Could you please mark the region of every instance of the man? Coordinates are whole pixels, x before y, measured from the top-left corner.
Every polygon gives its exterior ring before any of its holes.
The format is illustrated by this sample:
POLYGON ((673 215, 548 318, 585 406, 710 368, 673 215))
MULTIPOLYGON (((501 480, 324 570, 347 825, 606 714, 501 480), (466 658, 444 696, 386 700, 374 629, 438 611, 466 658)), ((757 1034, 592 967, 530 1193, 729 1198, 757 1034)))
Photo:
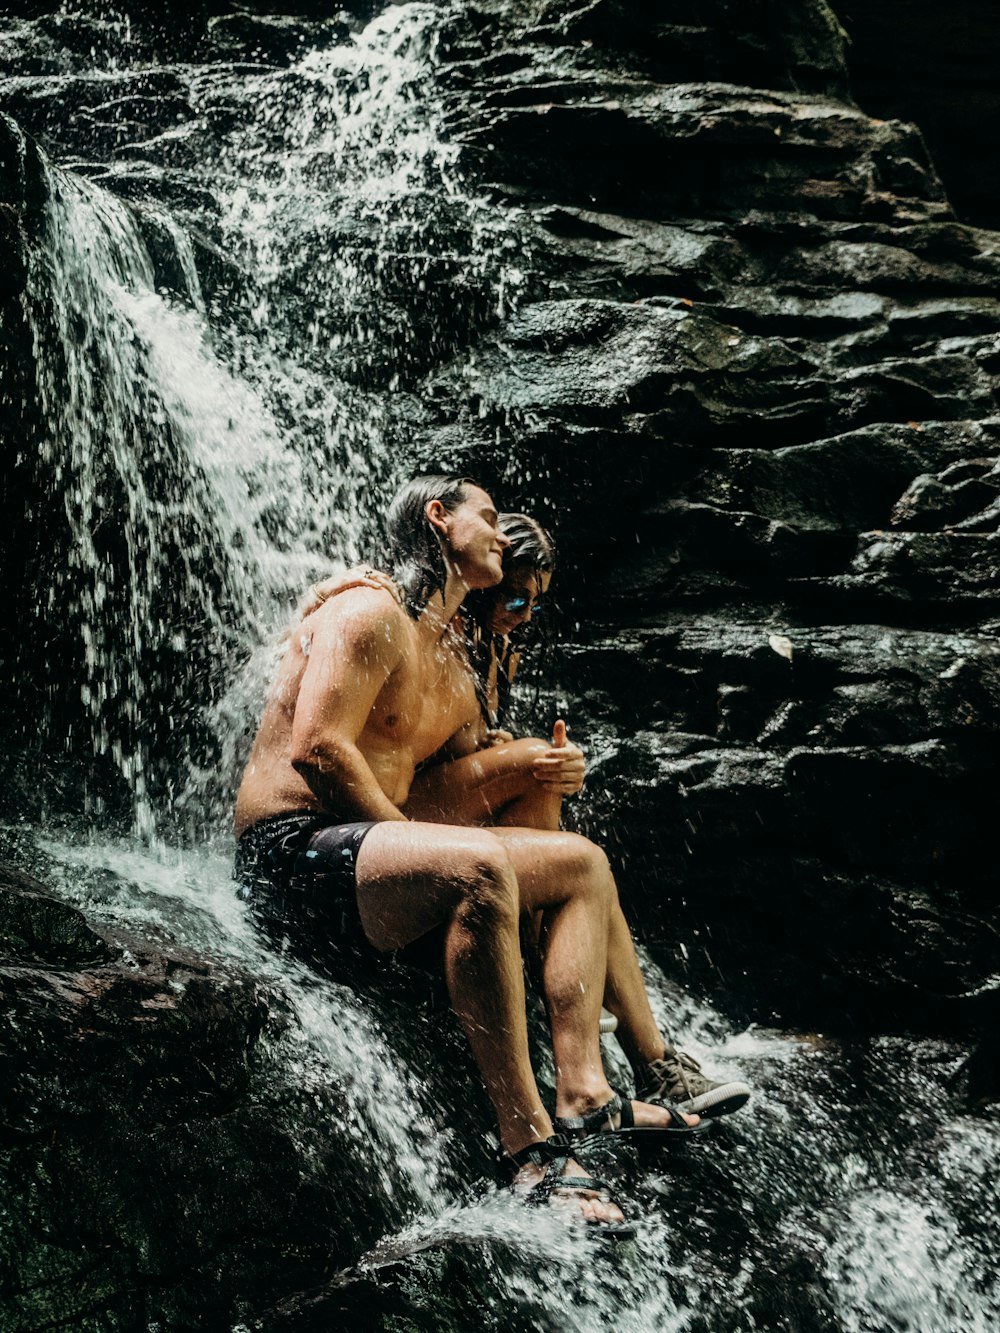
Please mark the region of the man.
POLYGON ((529 1059, 519 935, 521 912, 545 913, 546 941, 543 975, 557 1072, 556 1113, 565 1130, 658 1133, 695 1126, 697 1118, 638 1102, 622 1106, 607 1083, 599 1052, 599 1016, 607 962, 608 926, 614 885, 604 854, 583 838, 560 832, 460 827, 411 821, 402 812, 418 764, 441 749, 474 707, 474 682, 454 616, 468 591, 499 583, 505 543, 490 496, 470 478, 419 477, 399 492, 388 515, 391 562, 403 604, 387 590, 356 586, 330 599, 306 617, 291 639, 267 704, 238 795, 235 821, 241 876, 255 894, 275 892, 287 905, 297 895, 319 929, 342 929, 357 947, 385 951, 404 947, 438 926, 444 926, 444 964, 449 993, 498 1116, 501 1142, 517 1171, 516 1185, 539 1196, 551 1194, 592 1223, 614 1224, 623 1220, 620 1210, 571 1158, 542 1104, 529 1059))

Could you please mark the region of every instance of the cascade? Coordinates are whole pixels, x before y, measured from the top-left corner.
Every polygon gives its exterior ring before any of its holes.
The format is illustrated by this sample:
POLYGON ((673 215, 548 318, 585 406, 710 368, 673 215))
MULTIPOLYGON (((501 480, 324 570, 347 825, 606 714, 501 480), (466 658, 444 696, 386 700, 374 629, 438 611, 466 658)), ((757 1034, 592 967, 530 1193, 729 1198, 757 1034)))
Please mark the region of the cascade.
MULTIPOLYGON (((672 978, 642 954, 657 1019, 714 1071, 747 1077, 763 1091, 751 1112, 697 1145, 623 1175, 641 1222, 631 1245, 609 1253, 488 1185, 487 1118, 449 1014, 402 975, 374 997, 269 950, 254 934, 232 888, 227 821, 235 779, 295 600, 312 578, 369 555, 386 493, 425 459, 423 438, 440 426, 430 399, 436 374, 470 375, 467 348, 526 302, 539 234, 516 202, 501 203, 471 179, 457 139, 442 54, 461 7, 406 2, 344 29, 320 23, 283 64, 213 58, 145 69, 140 24, 68 3, 49 27, 0 19, 4 39, 38 63, 14 82, 71 77, 90 58, 53 57, 54 34, 79 24, 114 80, 133 66, 168 88, 188 119, 140 142, 163 153, 162 198, 130 200, 112 170, 43 155, 42 202, 21 302, 31 339, 39 504, 50 546, 30 642, 49 708, 20 724, 55 759, 85 752, 110 766, 131 802, 125 826, 109 817, 101 782, 85 787, 74 816, 44 800, 26 813, 3 808, 0 848, 124 949, 119 969, 142 976, 157 949, 167 958, 162 989, 142 1000, 150 1026, 176 1003, 183 1047, 213 985, 229 1006, 249 1090, 183 1121, 176 1140, 212 1128, 200 1169, 222 1163, 243 1185, 212 1177, 225 1218, 187 1221, 188 1159, 163 1167, 168 1215, 190 1249, 143 1230, 161 1188, 131 1144, 169 1141, 178 1127, 122 1103, 123 1218, 133 1218, 135 1265, 45 1317, 121 1333, 111 1309, 143 1288, 144 1327, 227 1326, 235 1330, 334 1327, 367 1307, 373 1328, 601 1330, 611 1326, 682 1333, 728 1330, 934 1333, 995 1328, 998 1138, 990 1117, 952 1116, 946 1103, 968 1052, 957 1038, 788 1031, 777 1019, 749 1023, 677 987, 689 959, 681 941, 672 978), (38 648, 56 617, 59 650, 38 648)), ((718 264, 699 291, 688 274, 650 307, 594 261, 586 278, 607 306, 624 291, 640 355, 706 291, 719 292, 737 249, 717 221, 664 237, 654 223, 553 207, 545 214, 564 248, 553 268, 557 293, 574 246, 614 246, 627 267, 663 246, 657 265, 718 264)), ((25 1236, 45 1294, 99 1234, 98 1268, 116 1246, 104 1239, 104 1196, 74 1232, 75 1206, 41 1178, 25 1236)), ((602 92, 589 62, 601 25, 557 5, 545 41, 584 23, 562 74, 595 125, 620 118, 627 98, 656 99, 625 76, 602 92)), ((647 732, 658 776, 622 784, 588 819, 611 837, 631 800, 687 761, 647 732)), ((698 372, 739 375, 761 348, 727 325, 720 342, 691 343, 698 372)), ((525 365, 586 342, 541 322, 520 327, 525 365)), ((547 101, 522 132, 517 96, 487 132, 521 134, 534 152, 552 130, 547 101)), ((473 406, 463 424, 507 466, 501 392, 489 420, 473 406)), ((672 927, 675 888, 659 864, 633 871, 672 927)), ((598 719, 590 748, 598 782, 624 749, 598 719)), ((70 1115, 50 1137, 74 1162, 87 1159, 89 1144, 70 1115)), ((746 657, 774 671, 792 663, 748 627, 746 657)), ((128 89, 123 138, 134 147, 147 90, 128 89)), ((868 297, 806 312, 838 329, 868 297)), ((725 685, 726 725, 738 729, 749 690, 725 685)), ((654 431, 653 412, 625 384, 627 420, 654 431)), ((87 1006, 60 962, 50 992, 87 1006)), ((674 657, 719 651, 710 631, 694 647, 677 641, 674 657)), ((607 385, 583 364, 572 372, 598 395, 607 385)), ((729 391, 721 374, 704 396, 713 411, 729 391)), ((95 124, 101 111, 90 82, 80 96, 95 124)), ((490 345, 502 386, 510 347, 490 345)), ((618 1080, 629 1074, 612 1042, 605 1053, 618 1080)), ((559 397, 523 408, 531 426, 559 397)), ((612 434, 597 444, 605 460, 622 442, 612 434)), ((903 637, 877 641, 897 661, 903 637)), ((704 674, 684 665, 681 688, 704 674)))

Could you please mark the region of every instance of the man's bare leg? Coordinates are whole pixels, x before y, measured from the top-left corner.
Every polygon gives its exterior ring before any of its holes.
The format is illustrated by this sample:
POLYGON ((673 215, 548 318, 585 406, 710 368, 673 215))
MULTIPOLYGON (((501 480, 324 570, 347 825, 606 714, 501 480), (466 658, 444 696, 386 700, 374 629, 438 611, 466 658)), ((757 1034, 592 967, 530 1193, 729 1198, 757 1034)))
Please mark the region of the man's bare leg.
MULTIPOLYGON (((532 761, 549 750, 546 741, 525 739, 497 746, 428 770, 417 779, 408 812, 413 808, 426 812, 413 817, 435 820, 447 817, 462 822, 557 830, 563 796, 532 776, 532 761)), ((664 1056, 666 1043, 652 1013, 632 937, 614 888, 608 925, 606 982, 602 1003, 620 1022, 615 1036, 636 1071, 664 1056)))
MULTIPOLYGON (((632 964, 626 968, 623 989, 626 993, 625 1014, 645 1006, 649 1028, 658 1036, 627 927, 622 916, 625 938, 612 929, 612 908, 621 916, 613 878, 606 857, 594 844, 575 834, 521 829, 495 828, 494 833, 506 849, 518 881, 522 911, 543 911, 543 984, 549 1008, 557 1075, 557 1116, 577 1116, 604 1104, 612 1095, 600 1057, 599 1018, 609 960, 607 941, 614 934, 618 948, 631 951, 632 964)), ((667 1127, 670 1114, 661 1108, 634 1101, 633 1111, 637 1125, 667 1127)))
MULTIPOLYGON (((502 844, 490 832, 450 826, 387 822, 375 825, 362 844, 357 859, 357 899, 362 926, 374 947, 384 950, 404 947, 442 922, 446 923, 445 967, 450 996, 498 1116, 502 1146, 510 1154, 552 1135, 552 1124, 542 1104, 530 1064, 518 929, 520 897, 514 870, 502 844)), ((583 1196, 573 1199, 587 1221, 620 1221, 623 1215, 614 1204, 583 1196)), ((525 1167, 527 1184, 543 1172, 538 1167, 525 1167)))
POLYGON ((445 969, 453 1004, 497 1111, 503 1145, 510 1152, 552 1133, 530 1066, 526 1028, 523 977, 518 939, 518 891, 515 877, 504 851, 491 834, 479 830, 415 824, 379 823, 371 830, 360 849, 357 865, 359 915, 366 934, 377 949, 401 948, 446 922, 445 969))

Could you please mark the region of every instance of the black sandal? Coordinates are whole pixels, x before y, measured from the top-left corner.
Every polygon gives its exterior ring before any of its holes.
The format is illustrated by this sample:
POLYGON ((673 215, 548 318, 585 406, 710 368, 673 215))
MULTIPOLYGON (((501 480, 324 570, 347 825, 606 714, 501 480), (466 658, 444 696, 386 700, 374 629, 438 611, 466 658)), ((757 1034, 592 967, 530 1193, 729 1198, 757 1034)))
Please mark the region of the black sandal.
POLYGON ((580 1117, 558 1117, 553 1121, 558 1133, 578 1142, 593 1137, 613 1135, 646 1145, 660 1144, 678 1136, 704 1133, 710 1129, 710 1124, 703 1119, 695 1125, 689 1125, 676 1107, 665 1103, 657 1103, 658 1108, 668 1111, 670 1119, 666 1126, 635 1126, 631 1102, 616 1093, 606 1104, 580 1117), (613 1122, 618 1116, 618 1124, 613 1122))
MULTIPOLYGON (((554 1194, 583 1195, 597 1194, 600 1201, 618 1205, 606 1183, 597 1178, 587 1175, 566 1176, 561 1173, 574 1156, 574 1143, 568 1136, 557 1133, 546 1140, 535 1142, 514 1154, 500 1153, 502 1163, 516 1175, 522 1167, 530 1163, 545 1170, 545 1175, 537 1182, 519 1195, 528 1206, 538 1206, 548 1202, 554 1194)), ((635 1227, 627 1222, 591 1222, 581 1218, 592 1233, 625 1240, 635 1234, 635 1227)))

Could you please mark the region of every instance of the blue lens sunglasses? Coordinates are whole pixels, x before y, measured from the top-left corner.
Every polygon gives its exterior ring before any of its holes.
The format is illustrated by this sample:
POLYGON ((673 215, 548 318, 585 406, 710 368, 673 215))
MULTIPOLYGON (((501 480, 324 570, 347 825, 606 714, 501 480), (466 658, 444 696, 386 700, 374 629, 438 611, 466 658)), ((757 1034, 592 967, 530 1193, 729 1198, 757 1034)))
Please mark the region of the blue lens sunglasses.
POLYGON ((517 594, 503 600, 502 605, 507 612, 513 614, 521 612, 530 607, 533 615, 542 614, 543 607, 540 601, 536 601, 532 606, 532 597, 522 594, 517 594))

